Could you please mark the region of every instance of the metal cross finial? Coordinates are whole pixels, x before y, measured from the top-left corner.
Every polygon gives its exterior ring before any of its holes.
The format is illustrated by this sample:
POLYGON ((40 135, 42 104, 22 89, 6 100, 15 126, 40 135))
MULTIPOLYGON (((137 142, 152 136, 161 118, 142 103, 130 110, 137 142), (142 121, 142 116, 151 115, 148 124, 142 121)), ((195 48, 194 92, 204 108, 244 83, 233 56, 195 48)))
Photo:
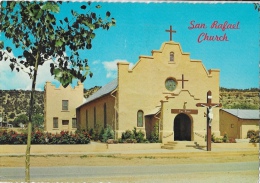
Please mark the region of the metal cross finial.
POLYGON ((172 29, 172 26, 170 26, 170 30, 166 30, 166 32, 170 32, 170 41, 172 41, 172 33, 176 33, 176 31, 172 29))

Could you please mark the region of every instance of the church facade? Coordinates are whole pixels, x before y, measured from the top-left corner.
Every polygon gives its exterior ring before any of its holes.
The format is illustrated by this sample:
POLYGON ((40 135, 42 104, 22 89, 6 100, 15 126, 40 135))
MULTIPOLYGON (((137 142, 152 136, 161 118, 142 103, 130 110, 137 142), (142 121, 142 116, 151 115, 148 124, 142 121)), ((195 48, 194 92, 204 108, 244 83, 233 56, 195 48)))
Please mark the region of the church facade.
MULTIPOLYGON (((157 122, 159 126, 160 141, 164 142, 173 141, 205 141, 204 137, 207 129, 206 123, 207 119, 206 115, 207 109, 204 107, 197 107, 196 103, 203 103, 207 102, 207 92, 210 90, 212 94, 212 103, 219 103, 219 77, 220 71, 217 69, 206 70, 201 60, 190 60, 190 53, 184 53, 179 43, 173 41, 169 41, 163 43, 159 50, 153 50, 151 56, 140 56, 138 61, 132 69, 129 68, 129 63, 123 62, 118 62, 118 77, 113 81, 103 87, 87 99, 85 103, 77 107, 76 111, 78 124, 78 128, 87 129, 102 127, 109 125, 114 129, 116 138, 120 138, 122 133, 126 130, 131 130, 135 127, 142 130, 146 135, 148 139, 157 122)), ((212 108, 212 114, 213 118, 211 124, 212 131, 216 136, 220 136, 219 125, 219 108, 212 108)))
POLYGON ((78 129, 77 128, 77 124, 76 113, 75 108, 80 105, 84 101, 83 98, 83 84, 79 82, 75 88, 72 88, 71 85, 65 88, 62 86, 57 87, 50 82, 46 82, 44 89, 44 130, 47 132, 56 133, 60 133, 60 131, 68 131, 73 132, 78 129))

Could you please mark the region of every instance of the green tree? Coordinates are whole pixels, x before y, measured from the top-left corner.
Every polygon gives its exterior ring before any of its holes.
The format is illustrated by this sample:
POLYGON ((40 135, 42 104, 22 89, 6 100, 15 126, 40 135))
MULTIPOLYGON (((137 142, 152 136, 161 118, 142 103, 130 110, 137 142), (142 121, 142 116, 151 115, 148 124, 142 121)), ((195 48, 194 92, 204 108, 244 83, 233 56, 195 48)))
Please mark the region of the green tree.
MULTIPOLYGON (((30 182, 30 154, 31 140, 32 120, 35 88, 37 79, 38 66, 43 64, 47 61, 51 60, 54 62, 50 64, 50 72, 64 87, 68 86, 74 78, 83 82, 89 74, 90 78, 93 73, 89 70, 87 58, 82 59, 79 54, 78 50, 92 49, 91 41, 96 37, 94 31, 99 28, 107 30, 115 24, 115 19, 110 17, 110 11, 106 12, 105 19, 95 13, 89 3, 81 3, 80 8, 81 14, 74 10, 70 11, 71 17, 64 17, 60 20, 55 19, 60 11, 60 5, 64 2, 60 1, 1 1, 0 25, 0 30, 2 31, 0 45, 0 49, 6 49, 6 51, 0 51, 0 61, 10 59, 10 69, 18 72, 22 70, 28 74, 32 82, 31 88, 29 117, 28 128, 28 133, 25 166, 26 170, 25 177, 25 182, 30 182), (4 38, 11 40, 15 48, 22 51, 22 55, 13 56, 11 46, 4 46, 4 38)), ((98 4, 96 11, 101 8, 98 4)))
POLYGON ((13 125, 17 127, 17 125, 18 127, 20 123, 25 124, 27 124, 29 120, 27 115, 23 114, 22 114, 18 116, 17 116, 13 122, 13 125))
POLYGON ((14 119, 15 115, 16 114, 12 112, 9 116, 10 119, 14 119))
POLYGON ((256 105, 244 103, 237 103, 239 104, 234 104, 229 107, 231 109, 258 109, 258 106, 256 105))
POLYGON ((41 114, 36 114, 32 116, 32 129, 35 130, 36 128, 41 129, 43 128, 44 118, 45 117, 41 114))

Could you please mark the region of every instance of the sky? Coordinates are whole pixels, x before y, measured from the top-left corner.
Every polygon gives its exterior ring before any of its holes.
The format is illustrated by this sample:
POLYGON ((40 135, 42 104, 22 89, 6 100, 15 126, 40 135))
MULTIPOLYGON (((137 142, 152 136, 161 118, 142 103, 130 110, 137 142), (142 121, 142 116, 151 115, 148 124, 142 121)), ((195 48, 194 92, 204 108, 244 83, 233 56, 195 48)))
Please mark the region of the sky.
MULTIPOLYGON (((79 51, 81 58, 88 58, 90 68, 94 75, 92 78, 87 78, 84 83, 84 88, 88 89, 97 86, 103 86, 117 77, 117 61, 124 61, 129 62, 131 67, 137 63, 140 55, 144 55, 151 56, 151 51, 160 49, 163 43, 169 41, 169 34, 165 30, 172 26, 176 33, 173 34, 173 41, 180 43, 183 52, 190 53, 190 58, 201 60, 207 70, 212 69, 220 69, 220 87, 244 89, 248 88, 259 87, 259 13, 254 8, 252 3, 182 3, 177 2, 163 3, 143 3, 98 2, 92 3, 92 7, 98 4, 103 7, 96 12, 104 18, 106 11, 111 11, 111 17, 116 18, 116 26, 112 27, 108 30, 97 30, 95 39, 92 42, 92 50, 79 51), (222 41, 203 41, 203 34, 220 37, 222 41), (222 30, 220 24, 226 24, 232 24, 233 29, 222 30)), ((26 73, 20 72, 11 72, 8 62, 0 61, 0 90, 18 89, 31 90, 31 81, 26 73)), ((60 83, 54 79, 50 74, 49 62, 39 67, 39 73, 36 86, 36 90, 43 90, 46 81, 50 81, 58 87, 60 83)), ((70 9, 79 10, 82 3, 76 2, 62 5, 57 19, 62 19, 66 16, 70 15, 70 9)), ((11 42, 1 34, 0 40, 4 41, 6 46, 12 46, 11 42)), ((13 55, 19 56, 19 50, 13 49, 13 55)), ((76 82, 75 80, 72 85, 75 86, 76 82)))

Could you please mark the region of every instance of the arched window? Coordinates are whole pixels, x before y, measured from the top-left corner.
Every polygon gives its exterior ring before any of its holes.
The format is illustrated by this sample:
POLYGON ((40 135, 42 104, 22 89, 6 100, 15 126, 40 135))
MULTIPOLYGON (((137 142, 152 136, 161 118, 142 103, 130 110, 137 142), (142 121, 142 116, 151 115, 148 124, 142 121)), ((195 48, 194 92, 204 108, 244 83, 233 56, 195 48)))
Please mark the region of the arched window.
POLYGON ((137 113, 137 127, 143 127, 143 111, 141 110, 140 109, 137 113))
POLYGON ((170 52, 170 61, 172 61, 173 63, 174 59, 174 52, 170 52))

